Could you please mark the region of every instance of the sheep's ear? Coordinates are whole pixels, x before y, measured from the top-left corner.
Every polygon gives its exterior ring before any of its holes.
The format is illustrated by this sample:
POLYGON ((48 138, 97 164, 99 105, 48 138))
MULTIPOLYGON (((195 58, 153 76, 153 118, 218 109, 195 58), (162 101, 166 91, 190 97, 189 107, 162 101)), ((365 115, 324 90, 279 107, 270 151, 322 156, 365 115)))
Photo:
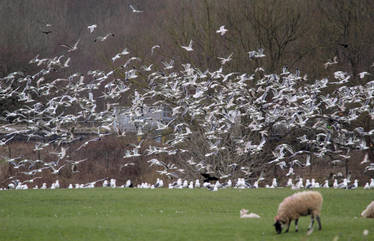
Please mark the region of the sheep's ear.
POLYGON ((279 221, 279 216, 275 216, 274 219, 275 222, 279 221))

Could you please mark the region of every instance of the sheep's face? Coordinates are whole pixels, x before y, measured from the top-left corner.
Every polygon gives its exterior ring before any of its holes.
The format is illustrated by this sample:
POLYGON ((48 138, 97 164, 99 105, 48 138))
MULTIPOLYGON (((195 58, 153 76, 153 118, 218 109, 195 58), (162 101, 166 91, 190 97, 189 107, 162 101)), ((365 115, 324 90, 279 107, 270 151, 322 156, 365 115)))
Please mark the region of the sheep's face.
POLYGON ((244 209, 241 209, 240 212, 240 216, 242 216, 246 214, 248 214, 248 210, 244 209))
POLYGON ((275 217, 275 221, 274 225, 275 229, 278 234, 281 234, 283 227, 287 222, 288 221, 283 220, 278 216, 275 217))
POLYGON ((277 233, 277 234, 281 234, 282 230, 282 225, 280 221, 278 220, 276 220, 275 224, 274 222, 275 229, 277 233))

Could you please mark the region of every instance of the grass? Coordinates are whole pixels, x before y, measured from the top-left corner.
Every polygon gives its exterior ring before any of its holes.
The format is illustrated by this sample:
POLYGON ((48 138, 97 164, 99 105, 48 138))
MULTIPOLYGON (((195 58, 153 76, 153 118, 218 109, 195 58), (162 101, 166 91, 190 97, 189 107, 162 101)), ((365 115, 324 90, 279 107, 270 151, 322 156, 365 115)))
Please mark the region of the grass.
POLYGON ((362 189, 353 191, 337 190, 320 190, 324 198, 324 203, 321 217, 323 228, 322 232, 315 230, 310 236, 306 236, 306 230, 310 221, 309 217, 301 218, 299 224, 299 232, 295 234, 293 223, 289 233, 280 235, 276 234, 272 225, 278 204, 286 196, 294 192, 290 189, 222 190, 215 192, 204 190, 175 190, 161 189, 155 190, 133 189, 99 189, 59 190, 30 190, 0 191, 0 240, 25 240, 29 241, 56 240, 144 240, 288 240, 337 240, 374 240, 374 219, 364 219, 359 217, 360 213, 374 197, 374 192, 362 189), (260 215, 262 219, 239 219, 239 211, 242 207, 260 215), (369 230, 369 236, 363 236, 364 229, 369 230))

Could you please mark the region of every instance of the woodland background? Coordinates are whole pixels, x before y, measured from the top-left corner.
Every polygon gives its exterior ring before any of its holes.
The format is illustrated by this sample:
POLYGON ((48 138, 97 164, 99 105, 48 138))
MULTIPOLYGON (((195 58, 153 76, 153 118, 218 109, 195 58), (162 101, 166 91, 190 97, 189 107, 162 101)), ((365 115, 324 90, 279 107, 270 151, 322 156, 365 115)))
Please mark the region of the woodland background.
POLYGON ((374 61, 374 30, 372 26, 374 19, 374 2, 369 0, 349 1, 324 1, 320 0, 304 1, 295 0, 279 1, 272 0, 256 1, 225 0, 219 1, 204 0, 200 1, 187 0, 177 1, 170 0, 156 1, 147 0, 141 1, 112 0, 108 1, 81 1, 29 0, 0 1, 0 75, 4 76, 13 71, 27 70, 33 66, 25 64, 37 54, 41 56, 53 56, 66 50, 59 44, 71 44, 81 38, 79 56, 74 57, 74 68, 69 68, 72 72, 76 70, 83 72, 96 67, 111 68, 111 59, 118 50, 125 47, 130 49, 133 55, 151 63, 166 57, 174 59, 178 63, 189 62, 203 69, 220 67, 216 56, 225 57, 232 53, 234 58, 228 65, 233 71, 248 72, 252 71, 256 64, 248 60, 248 51, 264 48, 267 56, 261 65, 269 72, 277 71, 283 66, 287 66, 291 70, 298 68, 312 79, 327 75, 323 63, 335 56, 339 58, 339 65, 335 68, 342 68, 356 76, 359 72, 368 70, 374 61), (116 34, 110 44, 103 43, 89 44, 95 38, 88 33, 87 25, 97 24, 96 34, 103 35, 109 32, 116 34), (194 42, 194 55, 188 55, 179 45, 187 45, 191 38, 194 42), (222 38, 218 38, 216 31, 223 24, 229 31, 222 38), (132 14, 129 3, 145 12, 139 14, 132 14), (160 45, 157 55, 151 55, 151 48, 155 45, 160 45), (43 34, 47 23, 52 25, 50 34, 43 34))
MULTIPOLYGON (((374 55, 374 29, 371 25, 374 21, 374 2, 369 0, 351 1, 332 0, 328 1, 315 0, 307 1, 294 0, 280 1, 271 0, 255 1, 226 0, 214 1, 207 0, 195 1, 191 0, 135 1, 116 0, 104 1, 97 0, 87 1, 28 0, 0 1, 0 77, 15 71, 32 72, 35 66, 27 64, 35 55, 46 56, 55 56, 67 50, 61 44, 73 44, 80 38, 79 52, 72 53, 74 60, 72 67, 65 70, 67 75, 77 72, 84 73, 91 69, 110 70, 113 66, 112 57, 123 48, 128 48, 134 56, 141 58, 144 64, 151 64, 162 69, 161 60, 174 59, 177 65, 188 62, 202 69, 217 69, 221 65, 216 57, 226 57, 233 53, 233 60, 225 66, 226 70, 251 73, 260 65, 268 72, 279 72, 284 65, 291 71, 300 70, 302 74, 307 73, 310 80, 318 79, 331 75, 336 68, 352 73, 351 85, 359 83, 358 73, 373 69, 374 55), (266 59, 249 61, 247 51, 265 48, 266 59), (110 42, 94 42, 95 36, 113 32, 114 36, 110 42), (179 46, 187 45, 191 38, 194 42, 194 54, 189 54, 179 46), (336 56, 339 63, 326 69, 323 64, 336 56), (229 31, 222 37, 218 37, 216 31, 223 24, 229 31), (89 34, 87 25, 98 24, 95 34, 89 34), (138 14, 131 12, 129 4, 145 12, 138 14), (156 54, 152 54, 151 49, 155 45, 160 45, 160 49, 155 49, 156 54), (52 30, 48 35, 42 32, 47 30, 52 30)), ((89 157, 95 160, 82 167, 81 173, 72 177, 68 171, 62 173, 60 179, 81 181, 90 179, 94 174, 98 177, 109 176, 124 182, 128 177, 133 177, 154 180, 153 174, 143 166, 119 171, 117 160, 121 158, 123 146, 132 141, 128 139, 115 140, 108 137, 106 141, 91 144, 91 150, 102 150, 100 155, 89 157)), ((48 150, 41 154, 32 150, 33 143, 20 146, 16 142, 6 147, 2 147, 2 153, 11 157, 19 154, 37 157, 43 155, 48 156, 48 150)), ((345 172, 347 166, 333 167, 322 172, 317 163, 313 168, 302 170, 306 175, 313 176, 319 175, 331 178, 339 171, 345 172)), ((10 102, 0 104, 0 112, 11 110, 16 103, 10 102)), ((349 169, 360 176, 359 168, 353 161, 349 169)), ((1 171, 3 176, 13 175, 3 164, 1 171)), ((359 162, 362 157, 361 153, 352 154, 352 159, 359 162)), ((91 153, 88 145, 86 156, 91 153)), ((120 100, 125 104, 128 100, 124 98, 120 100)), ((278 173, 275 169, 270 172, 278 173)))

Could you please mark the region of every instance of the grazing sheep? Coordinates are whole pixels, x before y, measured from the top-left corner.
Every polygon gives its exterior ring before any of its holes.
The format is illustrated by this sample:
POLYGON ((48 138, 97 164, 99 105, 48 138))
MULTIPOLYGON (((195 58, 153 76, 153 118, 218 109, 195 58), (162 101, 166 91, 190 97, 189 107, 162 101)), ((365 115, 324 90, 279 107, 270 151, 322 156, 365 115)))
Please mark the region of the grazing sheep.
POLYGON ((308 229, 309 230, 313 227, 314 221, 315 216, 319 225, 319 230, 321 230, 320 213, 322 206, 323 199, 320 193, 315 191, 305 191, 303 192, 299 192, 287 197, 280 203, 274 225, 277 233, 280 234, 284 225, 288 225, 285 232, 289 232, 290 225, 292 220, 295 220, 296 232, 298 231, 298 220, 300 216, 304 216, 311 215, 311 222, 308 229))
POLYGON ((362 217, 367 218, 374 218, 374 201, 372 201, 361 214, 362 217))

